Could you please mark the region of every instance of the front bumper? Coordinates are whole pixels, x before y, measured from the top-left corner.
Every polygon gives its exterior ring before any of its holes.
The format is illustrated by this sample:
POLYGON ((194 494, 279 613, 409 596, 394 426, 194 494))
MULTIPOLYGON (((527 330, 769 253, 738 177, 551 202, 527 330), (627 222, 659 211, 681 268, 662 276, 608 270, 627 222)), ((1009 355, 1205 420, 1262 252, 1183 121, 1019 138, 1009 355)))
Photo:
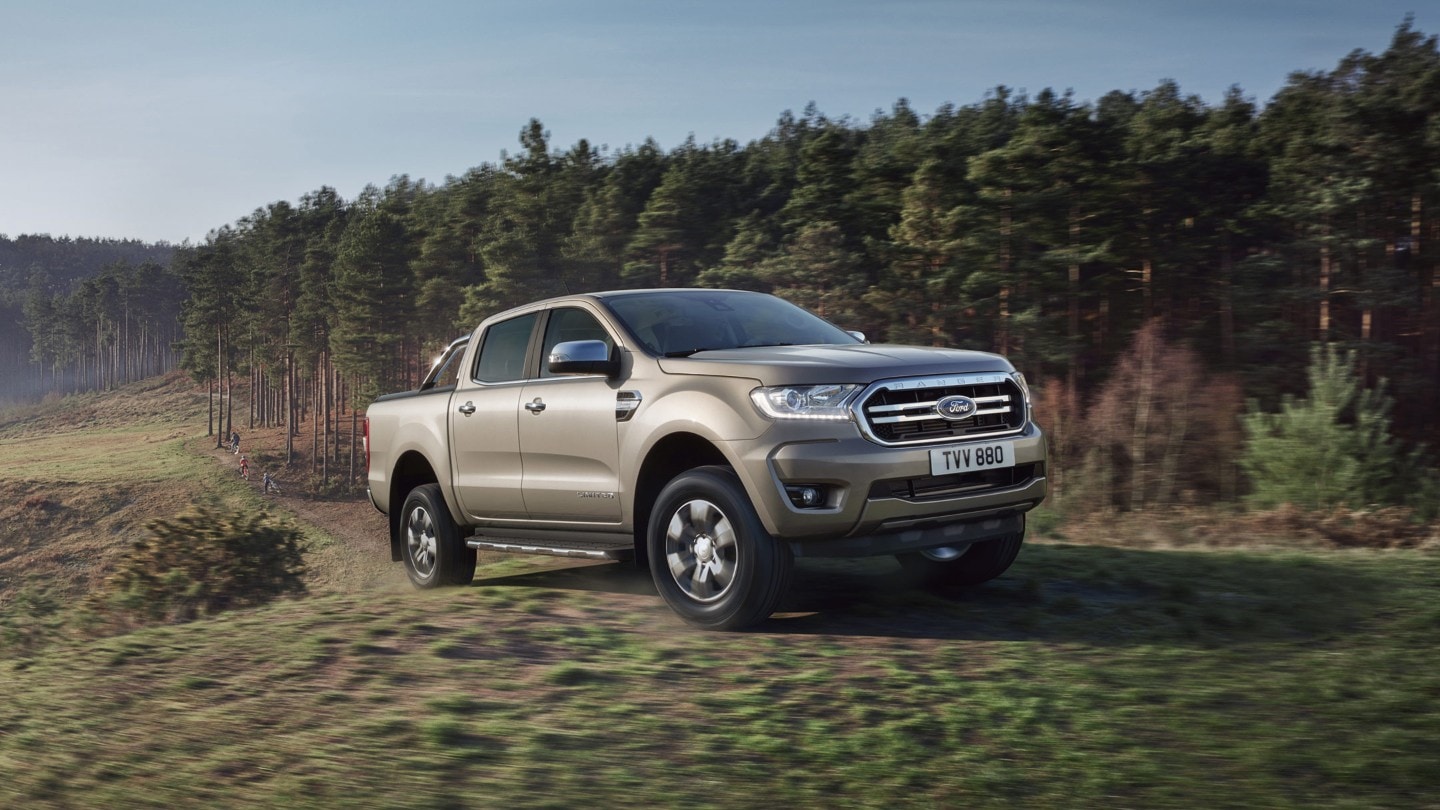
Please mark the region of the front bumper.
POLYGON ((898 447, 880 445, 853 434, 837 438, 818 426, 802 431, 787 430, 792 440, 777 442, 774 433, 732 447, 740 461, 740 471, 770 534, 791 543, 797 552, 812 556, 883 554, 968 543, 1023 531, 1023 513, 1037 506, 1047 494, 1046 447, 1042 432, 1032 424, 1006 441, 1012 441, 1014 468, 938 478, 931 476, 930 449, 957 446, 963 443, 898 447), (786 485, 823 486, 827 496, 823 506, 805 509, 794 505, 786 493, 786 485))
POLYGON ((1026 517, 1022 512, 1007 511, 991 516, 979 516, 969 515, 958 521, 877 533, 871 535, 824 540, 796 540, 789 543, 795 557, 864 557, 922 551, 939 547, 962 547, 978 542, 1024 533, 1026 517))

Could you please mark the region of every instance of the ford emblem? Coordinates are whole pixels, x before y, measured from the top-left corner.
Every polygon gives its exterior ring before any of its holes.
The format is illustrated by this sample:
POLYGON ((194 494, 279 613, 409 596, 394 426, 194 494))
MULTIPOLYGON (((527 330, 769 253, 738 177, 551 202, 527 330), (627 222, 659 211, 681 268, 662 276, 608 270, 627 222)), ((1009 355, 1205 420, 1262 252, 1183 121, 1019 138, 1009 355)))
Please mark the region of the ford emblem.
POLYGON ((968 419, 975 415, 977 408, 975 401, 967 396, 959 395, 949 395, 941 398, 935 405, 936 412, 944 419, 951 421, 958 421, 968 419))

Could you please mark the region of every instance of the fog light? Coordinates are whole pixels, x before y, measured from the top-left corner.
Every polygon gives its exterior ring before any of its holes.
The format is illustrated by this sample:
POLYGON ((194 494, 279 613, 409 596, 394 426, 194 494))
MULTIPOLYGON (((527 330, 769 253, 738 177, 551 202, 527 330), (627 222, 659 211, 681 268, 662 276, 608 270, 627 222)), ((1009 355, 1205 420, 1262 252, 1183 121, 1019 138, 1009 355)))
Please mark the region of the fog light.
POLYGON ((825 493, 822 487, 811 485, 795 485, 786 487, 786 493, 793 505, 799 508, 813 508, 825 505, 825 493))

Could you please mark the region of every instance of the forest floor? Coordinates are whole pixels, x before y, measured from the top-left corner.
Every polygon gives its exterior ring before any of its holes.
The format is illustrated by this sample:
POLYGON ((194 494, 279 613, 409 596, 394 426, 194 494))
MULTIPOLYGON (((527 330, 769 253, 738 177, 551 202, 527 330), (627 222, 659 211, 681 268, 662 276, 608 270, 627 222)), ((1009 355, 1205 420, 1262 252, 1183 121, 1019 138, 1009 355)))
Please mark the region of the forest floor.
MULTIPOLYGON (((1307 524, 1237 539, 1229 517, 1191 514, 1172 528, 1071 523, 1030 544, 1005 577, 969 592, 929 593, 904 587, 892 560, 800 561, 792 592, 776 616, 748 633, 699 633, 668 612, 645 574, 631 566, 521 557, 483 557, 472 587, 415 592, 387 553, 384 519, 365 500, 310 497, 300 485, 307 463, 278 476, 283 494, 261 494, 258 468, 243 482, 234 456, 205 436, 206 392, 179 378, 0 414, 0 629, 21 630, 0 647, 0 807, 546 807, 629 804, 708 807, 1195 806, 1413 807, 1433 805, 1440 783, 1432 763, 1440 741, 1440 555, 1429 541, 1352 549, 1307 524), (97 638, 67 625, 64 606, 95 585, 145 522, 204 500, 288 516, 304 529, 310 595, 255 609, 97 638)), ((284 432, 240 430, 247 457, 272 465, 284 432)))

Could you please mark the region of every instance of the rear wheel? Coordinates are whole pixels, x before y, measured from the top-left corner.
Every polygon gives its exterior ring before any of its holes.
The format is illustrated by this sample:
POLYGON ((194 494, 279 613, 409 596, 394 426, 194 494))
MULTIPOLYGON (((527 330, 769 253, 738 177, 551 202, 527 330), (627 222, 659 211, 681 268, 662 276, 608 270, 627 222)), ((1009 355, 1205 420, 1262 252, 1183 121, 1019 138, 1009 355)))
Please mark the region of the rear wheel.
POLYGON ((929 587, 968 586, 978 585, 996 578, 1007 570, 1014 561, 1023 542, 1024 534, 1023 530, 1012 535, 959 547, 944 547, 896 555, 897 559, 908 576, 918 584, 929 587))
POLYGON ((465 585, 473 580, 477 551, 466 546, 444 500, 438 484, 433 483, 414 488, 405 500, 401 516, 402 549, 406 572, 412 583, 419 588, 431 588, 447 585, 465 585))
POLYGON ((775 609, 789 584, 793 561, 789 547, 768 535, 735 472, 723 467, 701 467, 678 476, 662 490, 655 505, 648 530, 648 562, 655 584, 668 605, 689 624, 706 629, 726 630, 744 627, 767 618, 775 609))

